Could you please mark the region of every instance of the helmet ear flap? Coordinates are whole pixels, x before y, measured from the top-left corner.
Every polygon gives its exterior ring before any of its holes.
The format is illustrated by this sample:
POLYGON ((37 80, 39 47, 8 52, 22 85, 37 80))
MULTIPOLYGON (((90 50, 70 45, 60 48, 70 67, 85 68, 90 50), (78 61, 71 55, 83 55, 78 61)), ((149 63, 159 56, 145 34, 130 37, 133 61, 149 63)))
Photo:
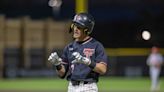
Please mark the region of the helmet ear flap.
POLYGON ((74 26, 73 22, 70 27, 69 33, 71 33, 74 27, 74 26))
POLYGON ((74 28, 74 24, 72 23, 71 25, 71 29, 73 29, 74 28))
POLYGON ((85 32, 88 36, 90 32, 89 32, 87 28, 83 30, 85 31, 83 32, 85 32))

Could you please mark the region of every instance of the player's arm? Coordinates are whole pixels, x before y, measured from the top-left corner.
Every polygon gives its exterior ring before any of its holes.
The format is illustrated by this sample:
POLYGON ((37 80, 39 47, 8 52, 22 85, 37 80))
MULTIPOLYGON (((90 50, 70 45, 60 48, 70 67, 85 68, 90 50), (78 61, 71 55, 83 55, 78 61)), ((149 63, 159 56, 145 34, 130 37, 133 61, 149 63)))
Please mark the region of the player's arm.
POLYGON ((87 65, 92 69, 94 69, 92 70, 100 74, 105 74, 107 70, 107 64, 101 61, 98 63, 95 62, 90 60, 89 58, 84 57, 79 54, 81 53, 75 52, 72 54, 75 58, 76 59, 71 62, 74 63, 82 63, 87 65))
MULTIPOLYGON (((100 74, 105 74, 107 70, 107 65, 103 62, 99 62, 101 63, 96 63, 95 68, 93 65, 93 71, 94 71, 100 74)), ((92 67, 91 66, 91 68, 92 68, 92 67)))
POLYGON ((100 44, 98 44, 96 49, 95 52, 95 59, 94 60, 96 61, 91 61, 91 64, 88 66, 92 66, 91 69, 92 67, 94 71, 100 74, 105 74, 107 70, 107 66, 108 58, 106 54, 105 55, 105 51, 103 46, 100 42, 100 44), (96 63, 95 65, 93 64, 96 63))
POLYGON ((149 55, 146 61, 146 63, 149 67, 150 65, 150 57, 149 55))
POLYGON ((65 66, 62 64, 58 66, 56 66, 57 75, 58 73, 59 77, 63 78, 65 76, 66 72, 65 66))

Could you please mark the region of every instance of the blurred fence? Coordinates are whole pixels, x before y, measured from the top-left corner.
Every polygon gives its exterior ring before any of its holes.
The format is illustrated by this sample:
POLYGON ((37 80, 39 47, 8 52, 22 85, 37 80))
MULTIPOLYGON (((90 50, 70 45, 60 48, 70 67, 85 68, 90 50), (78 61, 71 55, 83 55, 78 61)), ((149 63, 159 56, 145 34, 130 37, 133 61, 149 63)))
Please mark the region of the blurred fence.
MULTIPOLYGON (((0 18, 0 77, 12 78, 19 77, 51 76, 55 76, 56 75, 53 69, 52 65, 47 62, 47 58, 51 51, 57 51, 60 55, 62 51, 62 50, 66 44, 70 42, 72 40, 70 36, 72 35, 68 35, 68 33, 69 27, 71 22, 69 20, 63 21, 55 21, 51 19, 33 20, 28 17, 28 16, 20 18, 14 19, 6 19, 5 16, 1 15, 0 18)), ((120 48, 109 48, 111 49, 106 49, 106 51, 109 56, 109 70, 107 74, 108 75, 120 76, 135 77, 148 75, 149 69, 148 71, 148 67, 146 64, 146 59, 149 53, 150 49, 151 48, 131 48, 133 49, 127 48, 122 49, 120 48)), ((161 53, 164 54, 164 49, 161 49, 161 53)), ((164 68, 162 71, 162 75, 164 75, 164 68)))
MULTIPOLYGON (((146 63, 147 58, 151 51, 151 48, 106 48, 106 51, 109 57, 109 68, 108 75, 120 76, 131 77, 137 77, 148 76, 149 74, 149 68, 146 63)), ((164 54, 164 48, 160 48, 160 52, 163 56, 164 54)), ((164 76, 164 67, 162 67, 161 76, 164 76)))
POLYGON ((28 16, 20 18, 14 19, 6 19, 5 16, 1 15, 0 18, 0 76, 8 77, 27 76, 34 75, 32 74, 39 75, 45 75, 50 72, 51 75, 51 72, 45 69, 50 69, 53 67, 48 63, 47 62, 47 57, 49 53, 55 49, 55 50, 59 50, 61 49, 71 40, 68 34, 69 27, 70 23, 70 21, 54 21, 51 19, 33 20, 28 17, 28 16), (43 73, 39 71, 41 71, 42 69, 43 73), (32 71, 30 70, 33 69, 32 71))

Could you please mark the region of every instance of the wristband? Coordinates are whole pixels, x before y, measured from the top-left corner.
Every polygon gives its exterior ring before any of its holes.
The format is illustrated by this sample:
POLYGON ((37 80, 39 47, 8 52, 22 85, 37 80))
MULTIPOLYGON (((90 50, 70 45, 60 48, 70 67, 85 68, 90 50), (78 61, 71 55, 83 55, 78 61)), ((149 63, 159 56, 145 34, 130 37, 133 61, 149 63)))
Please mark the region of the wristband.
POLYGON ((96 65, 96 63, 95 62, 91 62, 89 66, 91 69, 94 69, 96 65))
POLYGON ((55 66, 58 71, 62 69, 62 65, 60 64, 56 66, 55 66))

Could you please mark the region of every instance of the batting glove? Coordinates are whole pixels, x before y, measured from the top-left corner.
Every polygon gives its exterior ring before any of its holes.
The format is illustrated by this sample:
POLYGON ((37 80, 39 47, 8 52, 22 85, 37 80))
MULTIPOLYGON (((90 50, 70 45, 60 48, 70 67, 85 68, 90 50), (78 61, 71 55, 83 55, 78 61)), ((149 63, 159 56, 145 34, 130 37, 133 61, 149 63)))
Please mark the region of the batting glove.
POLYGON ((80 63, 88 65, 90 65, 91 61, 89 58, 83 57, 82 54, 81 56, 79 52, 73 52, 72 54, 75 58, 76 59, 71 62, 74 63, 80 63))
POLYGON ((56 66, 61 64, 62 60, 58 55, 56 52, 55 52, 51 53, 51 54, 48 59, 49 62, 56 66))

